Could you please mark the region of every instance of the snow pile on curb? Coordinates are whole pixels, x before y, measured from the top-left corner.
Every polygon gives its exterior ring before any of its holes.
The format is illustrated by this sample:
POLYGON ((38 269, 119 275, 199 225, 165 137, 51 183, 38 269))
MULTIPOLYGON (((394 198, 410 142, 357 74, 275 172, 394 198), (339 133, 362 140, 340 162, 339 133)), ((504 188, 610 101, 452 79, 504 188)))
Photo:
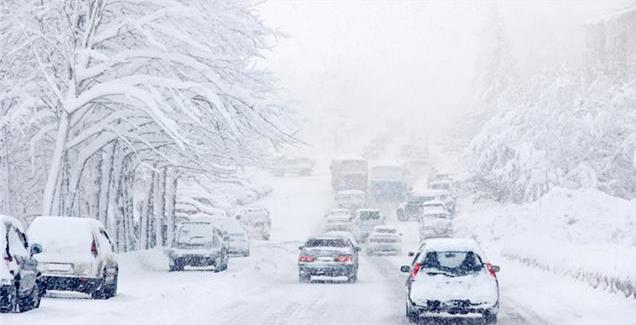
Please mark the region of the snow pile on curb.
POLYGON ((586 282, 596 288, 622 293, 626 296, 636 298, 636 200, 630 201, 610 196, 595 190, 571 190, 558 188, 551 191, 539 201, 522 205, 503 205, 492 203, 464 204, 455 222, 455 229, 458 235, 474 237, 489 248, 499 248, 499 253, 504 257, 535 267, 586 282))

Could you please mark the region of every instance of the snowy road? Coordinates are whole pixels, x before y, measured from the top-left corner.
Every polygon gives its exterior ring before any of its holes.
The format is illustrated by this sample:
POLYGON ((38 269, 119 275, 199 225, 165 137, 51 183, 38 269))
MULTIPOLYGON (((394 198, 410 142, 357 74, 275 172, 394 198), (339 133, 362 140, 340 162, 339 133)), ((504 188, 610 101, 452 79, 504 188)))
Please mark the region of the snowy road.
MULTIPOLYGON (((251 257, 232 259, 228 272, 193 271, 177 273, 167 273, 167 262, 161 253, 121 256, 120 295, 108 301, 94 301, 81 296, 59 295, 44 299, 41 309, 23 314, 2 315, 2 325, 43 324, 168 324, 326 324, 405 324, 403 288, 404 277, 399 271, 399 265, 407 263, 408 257, 368 257, 362 254, 359 272, 359 282, 355 284, 327 283, 300 284, 297 280, 297 247, 306 236, 319 231, 324 211, 332 205, 332 194, 325 174, 307 178, 282 178, 273 180, 275 192, 261 203, 271 209, 273 222, 271 242, 254 241, 251 257)), ((543 288, 533 291, 535 283, 510 277, 527 271, 521 268, 507 276, 506 267, 515 270, 513 266, 503 265, 502 280, 502 308, 499 324, 510 325, 533 324, 552 324, 557 322, 543 320, 528 302, 522 303, 516 297, 528 297, 524 292, 541 296, 543 288)), ((568 304, 557 304, 552 310, 560 315, 558 324, 588 324, 574 321, 578 315, 576 310, 568 310, 568 304)), ((414 224, 402 223, 400 227, 407 238, 405 251, 416 245, 414 224)))

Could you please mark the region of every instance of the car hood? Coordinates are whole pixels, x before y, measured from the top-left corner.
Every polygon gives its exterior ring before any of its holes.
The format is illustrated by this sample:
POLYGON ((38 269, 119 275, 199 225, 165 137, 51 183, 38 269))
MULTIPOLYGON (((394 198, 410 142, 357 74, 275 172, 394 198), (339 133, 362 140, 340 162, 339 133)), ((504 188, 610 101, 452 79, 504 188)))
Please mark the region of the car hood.
POLYGON ((494 279, 485 270, 478 273, 452 277, 440 274, 436 275, 431 275, 421 272, 411 284, 410 300, 417 304, 426 304, 427 300, 449 301, 452 300, 468 300, 474 304, 484 303, 488 307, 492 306, 497 303, 498 297, 498 292, 497 285, 494 279))

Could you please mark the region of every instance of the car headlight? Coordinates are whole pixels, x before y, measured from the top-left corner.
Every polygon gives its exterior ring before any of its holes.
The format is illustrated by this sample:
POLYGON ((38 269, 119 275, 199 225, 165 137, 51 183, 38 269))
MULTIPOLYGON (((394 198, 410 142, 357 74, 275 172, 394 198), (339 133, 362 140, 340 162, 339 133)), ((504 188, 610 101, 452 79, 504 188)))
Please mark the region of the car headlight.
POLYGON ((84 275, 84 276, 92 274, 93 268, 91 263, 80 263, 74 265, 74 271, 79 275, 84 275))

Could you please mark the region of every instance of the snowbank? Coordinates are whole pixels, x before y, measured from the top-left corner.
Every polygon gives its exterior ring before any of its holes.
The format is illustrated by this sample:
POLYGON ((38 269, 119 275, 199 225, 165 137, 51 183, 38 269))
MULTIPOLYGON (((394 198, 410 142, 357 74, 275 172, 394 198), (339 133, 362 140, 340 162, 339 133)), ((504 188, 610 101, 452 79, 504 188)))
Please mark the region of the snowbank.
POLYGON ((465 204, 461 207, 462 211, 455 221, 455 231, 462 236, 473 236, 490 249, 498 250, 501 256, 552 272, 587 282, 592 286, 614 292, 619 292, 636 299, 636 200, 630 201, 610 196, 595 190, 583 190, 553 189, 539 201, 522 205, 502 205, 493 203, 465 204))

